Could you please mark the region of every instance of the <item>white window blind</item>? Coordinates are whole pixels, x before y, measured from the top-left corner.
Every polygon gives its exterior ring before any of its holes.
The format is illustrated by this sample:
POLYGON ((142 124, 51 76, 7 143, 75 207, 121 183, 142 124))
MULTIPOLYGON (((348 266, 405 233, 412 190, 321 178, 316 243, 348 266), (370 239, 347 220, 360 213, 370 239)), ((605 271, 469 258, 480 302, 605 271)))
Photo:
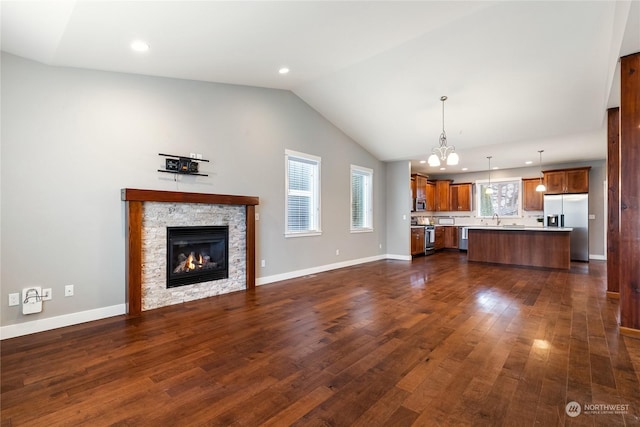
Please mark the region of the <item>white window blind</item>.
POLYGON ((372 221, 373 217, 372 198, 373 191, 372 187, 373 183, 372 179, 373 171, 367 168, 351 165, 351 231, 371 231, 373 227, 372 221))
POLYGON ((320 233, 320 158, 312 155, 285 150, 286 168, 286 216, 285 220, 286 226, 285 235, 290 236, 314 235, 320 233))

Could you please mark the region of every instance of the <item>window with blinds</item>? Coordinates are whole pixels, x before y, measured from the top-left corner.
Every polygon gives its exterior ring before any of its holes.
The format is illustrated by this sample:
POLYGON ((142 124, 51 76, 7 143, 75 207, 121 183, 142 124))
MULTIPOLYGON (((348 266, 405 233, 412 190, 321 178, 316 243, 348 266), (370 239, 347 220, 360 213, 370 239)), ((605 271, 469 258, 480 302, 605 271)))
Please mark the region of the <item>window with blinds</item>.
POLYGON ((351 232, 373 231, 372 183, 373 170, 367 168, 351 165, 351 232))
POLYGON ((285 150, 286 173, 286 201, 285 236, 301 236, 316 235, 321 233, 320 224, 320 170, 321 158, 303 153, 285 150))

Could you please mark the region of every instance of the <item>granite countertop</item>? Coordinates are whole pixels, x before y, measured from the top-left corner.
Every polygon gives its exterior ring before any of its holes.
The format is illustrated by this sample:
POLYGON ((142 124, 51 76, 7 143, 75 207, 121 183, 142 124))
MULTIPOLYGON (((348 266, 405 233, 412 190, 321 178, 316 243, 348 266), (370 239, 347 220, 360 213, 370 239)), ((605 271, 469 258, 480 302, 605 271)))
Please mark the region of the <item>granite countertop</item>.
POLYGON ((527 231, 550 232, 569 232, 573 230, 573 228, 565 227, 551 227, 529 226, 516 225, 494 226, 487 226, 478 225, 474 226, 464 226, 470 230, 472 229, 477 230, 492 230, 515 231, 527 231))

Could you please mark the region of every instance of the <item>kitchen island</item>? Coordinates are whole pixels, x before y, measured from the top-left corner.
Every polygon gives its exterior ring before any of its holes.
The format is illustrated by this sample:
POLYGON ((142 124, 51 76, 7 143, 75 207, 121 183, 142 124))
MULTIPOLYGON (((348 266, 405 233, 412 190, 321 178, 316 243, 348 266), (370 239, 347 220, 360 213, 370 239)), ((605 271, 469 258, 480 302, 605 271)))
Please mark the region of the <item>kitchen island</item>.
POLYGON ((570 269, 571 256, 570 247, 570 235, 572 228, 549 227, 499 226, 470 226, 468 230, 468 260, 470 261, 562 269, 570 269))

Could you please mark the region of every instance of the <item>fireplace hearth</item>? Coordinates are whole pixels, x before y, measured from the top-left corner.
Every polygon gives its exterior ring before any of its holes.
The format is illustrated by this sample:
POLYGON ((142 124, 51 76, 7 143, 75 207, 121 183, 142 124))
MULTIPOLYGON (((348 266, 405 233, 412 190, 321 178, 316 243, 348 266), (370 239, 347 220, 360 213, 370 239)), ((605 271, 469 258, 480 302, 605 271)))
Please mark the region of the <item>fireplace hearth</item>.
POLYGON ((167 227, 167 288, 171 288, 186 285, 228 278, 228 247, 229 233, 228 226, 188 226, 186 227, 167 227))

